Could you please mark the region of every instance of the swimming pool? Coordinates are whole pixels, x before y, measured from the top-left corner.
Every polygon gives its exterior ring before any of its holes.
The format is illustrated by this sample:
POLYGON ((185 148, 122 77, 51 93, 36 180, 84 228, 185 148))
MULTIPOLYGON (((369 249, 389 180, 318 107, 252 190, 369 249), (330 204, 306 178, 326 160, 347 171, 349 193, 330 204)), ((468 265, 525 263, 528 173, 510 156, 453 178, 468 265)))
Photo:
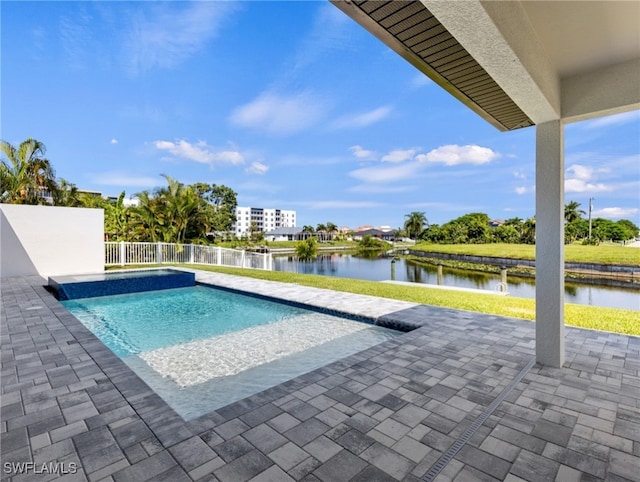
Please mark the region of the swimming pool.
POLYGON ((189 420, 352 354, 393 338, 402 332, 352 319, 200 285, 195 287, 72 300, 60 302, 129 366, 184 419, 189 420))

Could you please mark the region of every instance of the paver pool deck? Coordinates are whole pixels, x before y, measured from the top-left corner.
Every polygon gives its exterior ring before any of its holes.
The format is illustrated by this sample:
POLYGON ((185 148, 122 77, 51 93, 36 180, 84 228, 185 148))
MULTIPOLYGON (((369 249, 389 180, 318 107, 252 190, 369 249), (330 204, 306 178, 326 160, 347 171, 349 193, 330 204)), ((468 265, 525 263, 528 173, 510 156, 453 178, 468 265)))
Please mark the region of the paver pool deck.
POLYGON ((46 291, 42 277, 2 279, 1 360, 1 432, 2 480, 227 481, 434 481, 627 481, 640 480, 640 338, 566 327, 566 366, 559 370, 534 364, 535 324, 527 321, 214 273, 197 272, 197 281, 417 327, 415 330, 186 423, 135 374, 46 291))

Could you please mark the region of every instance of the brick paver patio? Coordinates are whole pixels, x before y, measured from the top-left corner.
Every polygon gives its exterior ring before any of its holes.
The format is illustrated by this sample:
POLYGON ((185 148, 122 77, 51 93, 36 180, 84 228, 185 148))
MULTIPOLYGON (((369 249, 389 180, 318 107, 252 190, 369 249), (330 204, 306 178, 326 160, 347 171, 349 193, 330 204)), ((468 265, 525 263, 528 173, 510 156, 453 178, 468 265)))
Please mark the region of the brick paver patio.
POLYGON ((218 274, 197 272, 198 281, 378 319, 389 325, 413 325, 416 330, 186 423, 120 360, 47 292, 40 277, 2 279, 2 348, 1 444, 3 480, 212 481, 427 481, 580 481, 631 481, 640 479, 640 338, 566 327, 567 362, 563 370, 528 365, 534 355, 534 323, 520 320, 218 274))

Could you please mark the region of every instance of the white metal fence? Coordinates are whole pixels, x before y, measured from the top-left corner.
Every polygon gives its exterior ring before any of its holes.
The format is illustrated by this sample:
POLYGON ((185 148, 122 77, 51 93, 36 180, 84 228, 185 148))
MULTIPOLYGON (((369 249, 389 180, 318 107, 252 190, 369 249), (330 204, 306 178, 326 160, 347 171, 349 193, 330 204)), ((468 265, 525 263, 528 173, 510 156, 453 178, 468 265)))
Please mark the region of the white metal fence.
POLYGON ((241 250, 217 247, 188 244, 129 242, 128 242, 105 242, 105 265, 110 266, 117 265, 121 266, 143 264, 201 264, 273 270, 273 261, 271 253, 258 253, 241 250))

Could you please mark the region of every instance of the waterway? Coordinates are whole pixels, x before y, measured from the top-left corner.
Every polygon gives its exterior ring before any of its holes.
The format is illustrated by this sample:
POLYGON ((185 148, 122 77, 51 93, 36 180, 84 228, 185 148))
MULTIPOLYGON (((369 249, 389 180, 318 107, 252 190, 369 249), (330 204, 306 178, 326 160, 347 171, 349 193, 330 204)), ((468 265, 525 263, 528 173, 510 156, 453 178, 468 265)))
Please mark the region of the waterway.
MULTIPOLYGON (((274 270, 307 274, 314 274, 375 281, 380 281, 392 279, 417 283, 469 288, 492 291, 500 290, 500 274, 495 274, 443 267, 441 283, 438 283, 437 267, 418 264, 409 260, 396 259, 392 269, 391 258, 384 256, 368 259, 346 253, 319 254, 316 259, 309 261, 299 261, 292 255, 274 255, 274 270)), ((640 286, 637 282, 633 287, 625 288, 565 281, 565 302, 588 305, 640 310, 640 286)), ((530 298, 535 298, 535 279, 519 277, 507 274, 507 290, 510 296, 530 298)))

